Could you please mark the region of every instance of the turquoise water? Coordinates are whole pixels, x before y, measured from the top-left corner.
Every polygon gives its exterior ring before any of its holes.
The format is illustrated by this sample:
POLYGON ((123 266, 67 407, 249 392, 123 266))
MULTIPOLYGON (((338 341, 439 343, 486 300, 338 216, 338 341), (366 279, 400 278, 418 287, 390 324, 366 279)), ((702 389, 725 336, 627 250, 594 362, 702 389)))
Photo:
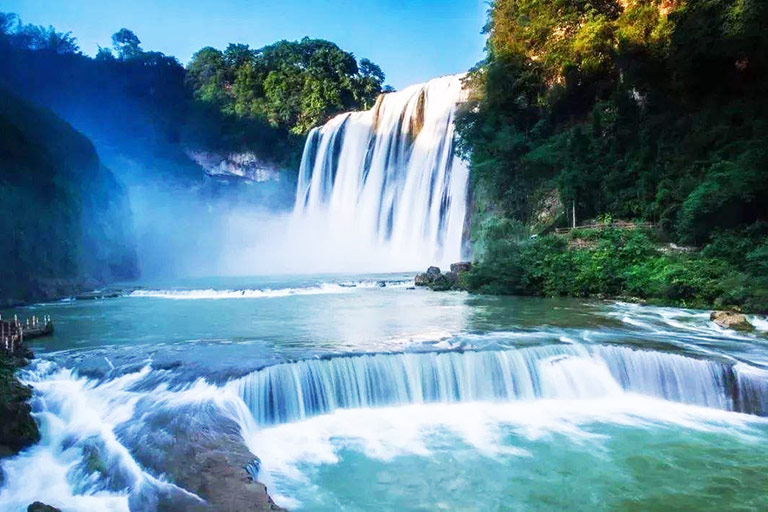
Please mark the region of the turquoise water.
POLYGON ((296 510, 766 510, 768 482, 768 340, 766 319, 752 318, 760 330, 748 335, 722 330, 708 320, 708 312, 578 300, 470 296, 460 292, 437 293, 414 288, 410 274, 198 279, 134 284, 119 298, 42 304, 4 313, 52 315, 56 335, 32 343, 39 358, 23 375, 36 389, 34 408, 44 434, 43 443, 2 464, 8 478, 0 491, 2 510, 21 510, 38 499, 68 510, 151 510, 145 495, 167 496, 180 489, 163 435, 192 444, 190 431, 215 436, 233 421, 245 446, 262 460, 260 477, 280 504, 296 510), (97 445, 101 464, 85 463, 97 445))

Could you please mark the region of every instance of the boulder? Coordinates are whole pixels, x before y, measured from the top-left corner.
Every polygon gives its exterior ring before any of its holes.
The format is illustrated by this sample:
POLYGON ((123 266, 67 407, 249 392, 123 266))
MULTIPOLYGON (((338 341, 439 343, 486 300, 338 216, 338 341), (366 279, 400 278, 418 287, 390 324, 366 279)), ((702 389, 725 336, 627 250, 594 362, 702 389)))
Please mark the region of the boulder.
POLYGON ((450 265, 450 271, 457 274, 463 272, 467 272, 471 270, 472 266, 471 262, 458 262, 450 265))
POLYGON ((438 267, 432 266, 424 273, 416 275, 414 281, 416 286, 425 286, 435 291, 445 291, 455 288, 459 280, 459 276, 457 272, 453 271, 442 273, 438 267))
POLYGON ((710 319, 715 322, 718 326, 744 332, 751 332, 754 328, 747 319, 746 316, 740 313, 731 311, 713 311, 710 316, 710 319))
POLYGON ((431 286, 436 280, 440 278, 442 274, 440 268, 435 266, 430 266, 425 273, 418 274, 414 280, 416 286, 431 286))
POLYGON ((37 501, 28 506, 27 512, 61 512, 61 510, 52 506, 44 504, 38 501, 37 501))
POLYGON ((422 274, 417 274, 414 279, 414 284, 417 286, 428 286, 431 282, 431 278, 425 273, 420 273, 422 274))
POLYGON ((458 275, 454 272, 446 272, 448 273, 441 274, 434 279, 429 286, 432 290, 437 291, 446 291, 451 289, 455 286, 458 281, 458 275))

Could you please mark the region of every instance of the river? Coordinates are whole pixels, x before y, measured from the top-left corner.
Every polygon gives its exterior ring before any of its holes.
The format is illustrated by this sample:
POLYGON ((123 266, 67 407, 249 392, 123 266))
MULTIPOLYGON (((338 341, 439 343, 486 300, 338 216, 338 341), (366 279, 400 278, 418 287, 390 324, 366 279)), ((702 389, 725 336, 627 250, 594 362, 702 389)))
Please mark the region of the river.
POLYGON ((179 454, 185 443, 197 447, 201 435, 225 451, 246 449, 262 460, 259 477, 277 503, 292 510, 324 511, 531 510, 768 510, 768 321, 752 317, 758 329, 753 335, 724 330, 709 321, 708 312, 585 300, 494 297, 413 289, 412 274, 214 278, 147 282, 118 298, 33 305, 13 312, 22 316, 45 313, 55 319, 56 335, 30 343, 38 357, 20 376, 35 387, 33 406, 43 437, 42 442, 3 464, 5 482, 0 489, 1 510, 23 510, 34 500, 77 511, 177 509, 191 497, 178 478, 188 460, 179 454))

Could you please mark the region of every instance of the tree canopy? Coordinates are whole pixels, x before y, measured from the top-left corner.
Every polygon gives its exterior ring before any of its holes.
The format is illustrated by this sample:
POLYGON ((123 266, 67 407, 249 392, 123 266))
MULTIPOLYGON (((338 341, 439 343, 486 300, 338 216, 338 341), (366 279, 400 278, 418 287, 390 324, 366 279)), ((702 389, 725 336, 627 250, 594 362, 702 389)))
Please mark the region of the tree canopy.
POLYGON ((750 224, 767 217, 759 197, 768 198, 766 180, 755 177, 768 165, 766 146, 768 111, 763 100, 768 89, 768 32, 760 28, 768 24, 768 4, 755 0, 710 0, 699 2, 676 0, 497 0, 491 8, 487 59, 469 78, 474 97, 459 120, 463 150, 472 157, 477 181, 510 216, 526 221, 536 208, 533 192, 542 187, 556 187, 564 204, 574 203, 579 219, 604 214, 659 222, 682 241, 703 243, 714 230, 750 224), (723 215, 736 203, 742 205, 739 216, 723 215), (706 190, 712 189, 731 197, 715 200, 706 190), (747 196, 740 189, 754 185, 754 194, 747 196), (740 186, 724 187, 724 183, 741 182, 740 186))
MULTIPOLYGON (((602 217, 657 222, 667 240, 702 247, 724 247, 724 239, 748 241, 749 251, 719 251, 716 259, 696 263, 698 273, 710 280, 717 265, 747 271, 740 279, 757 290, 768 288, 768 275, 752 275, 746 260, 768 247, 768 86, 768 4, 760 0, 495 0, 491 5, 486 59, 468 77, 471 99, 459 115, 460 150, 471 159, 476 209, 473 222, 478 247, 496 247, 508 236, 481 226, 520 221, 534 234, 571 222, 573 209, 579 221, 602 217), (539 223, 542 206, 554 196, 561 206, 549 225, 539 223)), ((488 264, 498 263, 507 249, 487 252, 488 264)), ((540 250, 541 259, 552 254, 540 250)))
POLYGON ((57 31, 51 26, 46 27, 38 25, 23 24, 15 14, 0 12, 0 44, 9 45, 16 48, 50 52, 58 54, 74 54, 79 53, 79 47, 71 32, 62 33, 57 31))
POLYGON ((122 28, 112 35, 112 46, 120 59, 127 60, 140 56, 143 52, 140 46, 141 42, 137 36, 132 31, 125 28, 122 28))
POLYGON ((187 67, 187 80, 197 99, 219 106, 224 112, 241 117, 262 118, 275 127, 285 128, 296 134, 303 134, 313 127, 324 122, 333 115, 345 111, 371 107, 382 90, 384 75, 379 67, 367 59, 362 59, 359 64, 353 54, 343 51, 336 44, 323 40, 305 38, 300 41, 283 41, 258 49, 251 49, 248 45, 231 44, 223 51, 208 47, 202 49, 195 54, 187 67))

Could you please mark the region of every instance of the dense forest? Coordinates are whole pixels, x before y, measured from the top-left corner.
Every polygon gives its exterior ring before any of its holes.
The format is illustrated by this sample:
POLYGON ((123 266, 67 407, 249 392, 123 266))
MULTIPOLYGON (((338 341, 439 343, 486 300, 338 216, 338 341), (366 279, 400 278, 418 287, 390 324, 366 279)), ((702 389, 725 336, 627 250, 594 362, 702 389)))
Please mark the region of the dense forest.
POLYGON ((81 53, 74 35, 49 28, 22 23, 14 14, 0 13, 0 83, 19 95, 49 107, 92 139, 109 164, 116 168, 114 155, 127 156, 135 164, 129 173, 115 168, 123 179, 145 178, 159 170, 172 179, 199 179, 200 169, 183 154, 185 148, 225 152, 254 152, 267 162, 284 169, 295 168, 303 146, 303 135, 312 127, 340 112, 368 107, 382 90, 384 76, 379 67, 366 59, 358 60, 331 42, 306 38, 296 42, 283 41, 256 50, 244 44, 231 44, 223 51, 207 47, 197 52, 186 68, 174 57, 143 49, 138 35, 123 27, 114 34, 110 45, 101 48, 93 59, 81 53))
POLYGON ((467 78, 473 96, 459 117, 460 149, 471 159, 474 196, 473 238, 479 263, 465 283, 470 289, 491 292, 542 295, 627 295, 669 303, 705 306, 740 306, 750 310, 768 311, 768 67, 768 4, 759 0, 495 0, 487 27, 487 57, 467 78), (599 222, 606 229, 578 230, 564 236, 551 233, 554 227, 599 222), (615 227, 614 220, 653 222, 652 229, 630 231, 615 227))

